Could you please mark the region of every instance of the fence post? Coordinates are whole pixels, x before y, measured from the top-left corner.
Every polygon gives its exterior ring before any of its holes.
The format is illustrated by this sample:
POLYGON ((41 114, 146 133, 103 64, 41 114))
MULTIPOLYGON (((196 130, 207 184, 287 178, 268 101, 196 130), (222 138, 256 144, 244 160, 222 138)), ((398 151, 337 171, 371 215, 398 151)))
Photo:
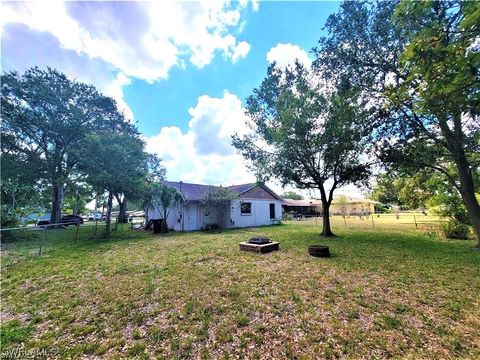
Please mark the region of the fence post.
POLYGON ((79 230, 79 223, 78 225, 77 223, 76 228, 75 243, 77 243, 79 230))
MULTIPOLYGON (((39 252, 38 254, 39 256, 42 255, 42 242, 41 237, 39 237, 40 241, 39 239, 40 244, 39 245, 39 252)), ((43 229, 43 239, 45 243, 46 232, 48 227, 46 225, 43 229)))
POLYGON ((372 223, 372 228, 374 228, 374 218, 373 213, 371 217, 372 223))
POLYGON ((414 214, 413 218, 414 217, 415 228, 418 229, 418 225, 416 221, 416 217, 414 214))

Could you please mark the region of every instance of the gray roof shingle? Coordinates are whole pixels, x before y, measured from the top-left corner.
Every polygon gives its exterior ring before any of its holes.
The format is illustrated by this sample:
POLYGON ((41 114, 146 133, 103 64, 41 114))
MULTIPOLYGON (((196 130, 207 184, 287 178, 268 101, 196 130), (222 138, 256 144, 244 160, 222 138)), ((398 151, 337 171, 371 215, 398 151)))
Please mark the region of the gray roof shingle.
MULTIPOLYGON (((184 196, 186 201, 198 201, 203 200, 205 195, 209 188, 218 186, 207 185, 188 183, 183 182, 163 181, 168 186, 173 187, 182 192, 184 196)), ((225 187, 240 195, 241 194, 256 186, 256 183, 247 183, 249 184, 243 184, 229 186, 225 187)), ((277 197, 275 193, 266 187, 265 187, 268 191, 272 193, 277 197)))

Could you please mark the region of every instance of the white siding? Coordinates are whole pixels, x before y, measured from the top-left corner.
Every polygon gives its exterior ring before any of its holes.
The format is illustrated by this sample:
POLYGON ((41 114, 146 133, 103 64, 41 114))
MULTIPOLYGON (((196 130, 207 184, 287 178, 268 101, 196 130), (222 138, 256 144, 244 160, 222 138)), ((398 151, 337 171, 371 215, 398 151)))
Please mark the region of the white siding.
POLYGON ((234 222, 233 227, 242 227, 259 226, 276 224, 282 215, 281 205, 281 201, 270 199, 243 199, 232 202, 231 211, 231 218, 234 222), (241 214, 240 207, 241 202, 251 202, 251 214, 241 214), (275 204, 275 220, 270 219, 270 204, 275 204))
MULTIPOLYGON (((230 209, 226 208, 226 212, 219 224, 222 228, 259 226, 276 224, 282 215, 281 201, 270 199, 241 199, 232 202, 230 209), (247 215, 240 212, 240 202, 251 202, 251 214, 247 215), (275 204, 275 220, 270 219, 270 204, 275 204), (232 225, 230 218, 233 221, 232 225)), ((177 231, 189 231, 200 230, 204 228, 206 224, 217 223, 220 221, 216 218, 214 212, 210 212, 210 216, 205 216, 205 208, 196 202, 188 202, 183 205, 183 215, 181 216, 182 205, 172 208, 169 214, 167 221, 168 227, 177 231)), ((153 211, 152 208, 149 212, 149 219, 160 219, 162 216, 159 211, 153 211)))
MULTIPOLYGON (((177 206, 173 208, 172 208, 169 213, 168 215, 167 222, 169 229, 173 229, 177 231, 181 231, 182 230, 181 225, 181 220, 179 223, 180 215, 180 211, 181 207, 177 206)), ((154 219, 162 219, 163 215, 157 210, 150 209, 149 212, 149 219, 153 220, 154 219)))

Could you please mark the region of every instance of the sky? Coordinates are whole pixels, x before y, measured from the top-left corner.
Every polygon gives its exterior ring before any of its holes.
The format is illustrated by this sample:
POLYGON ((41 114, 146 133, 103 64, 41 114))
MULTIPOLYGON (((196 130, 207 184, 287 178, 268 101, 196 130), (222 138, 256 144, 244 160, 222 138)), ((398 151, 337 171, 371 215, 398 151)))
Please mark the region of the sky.
MULTIPOLYGON (((163 160, 169 180, 207 184, 228 185, 255 181, 253 174, 248 171, 242 158, 231 145, 231 135, 246 133, 245 100, 262 81, 271 62, 276 61, 279 66, 286 66, 298 59, 308 65, 313 59, 311 51, 320 37, 326 34, 323 27, 328 16, 338 10, 339 3, 331 1, 288 2, 246 1, 230 2, 220 0, 195 2, 177 1, 135 2, 95 2, 73 1, 2 2, 0 6, 1 56, 2 71, 15 70, 21 72, 32 66, 57 68, 72 78, 94 85, 105 94, 114 98, 128 119, 137 125, 145 140, 147 151, 157 153, 163 160)), ((268 184, 278 191, 282 190, 277 182, 268 184)))

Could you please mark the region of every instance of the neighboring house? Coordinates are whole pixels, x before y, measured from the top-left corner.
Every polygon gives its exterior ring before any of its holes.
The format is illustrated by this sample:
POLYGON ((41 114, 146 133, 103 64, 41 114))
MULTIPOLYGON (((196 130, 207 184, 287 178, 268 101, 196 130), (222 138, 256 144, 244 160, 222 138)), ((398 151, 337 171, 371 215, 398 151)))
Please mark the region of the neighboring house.
POLYGON ((320 215, 322 211, 321 209, 322 205, 320 200, 314 199, 295 200, 293 199, 284 199, 282 205, 284 213, 293 213, 297 215, 308 216, 316 216, 320 215))
MULTIPOLYGON (((166 185, 177 189, 183 194, 185 201, 181 204, 171 209, 167 219, 168 228, 180 231, 186 231, 201 230, 217 226, 221 228, 249 227, 276 224, 282 216, 282 199, 264 184, 253 183, 249 184, 237 185, 226 187, 238 195, 238 199, 231 201, 230 204, 222 209, 210 209, 203 204, 204 197, 210 186, 206 185, 166 181, 166 185)), ((159 219, 163 216, 156 210, 151 209, 149 212, 149 219, 159 219)))
POLYGON ((378 202, 369 199, 342 194, 334 195, 330 210, 331 215, 342 215, 342 205, 338 204, 340 196, 345 196, 347 201, 346 206, 345 204, 346 215, 367 215, 375 213, 377 209, 378 202))
MULTIPOLYGON (((342 194, 338 194, 334 196, 330 209, 330 215, 342 215, 342 205, 338 203, 341 196, 346 196, 347 202, 345 205, 345 209, 346 215, 366 215, 375 213, 378 202, 371 200, 342 194)), ((282 205, 284 213, 293 213, 306 216, 322 215, 322 204, 320 200, 316 199, 296 200, 288 199, 284 199, 282 205)))

